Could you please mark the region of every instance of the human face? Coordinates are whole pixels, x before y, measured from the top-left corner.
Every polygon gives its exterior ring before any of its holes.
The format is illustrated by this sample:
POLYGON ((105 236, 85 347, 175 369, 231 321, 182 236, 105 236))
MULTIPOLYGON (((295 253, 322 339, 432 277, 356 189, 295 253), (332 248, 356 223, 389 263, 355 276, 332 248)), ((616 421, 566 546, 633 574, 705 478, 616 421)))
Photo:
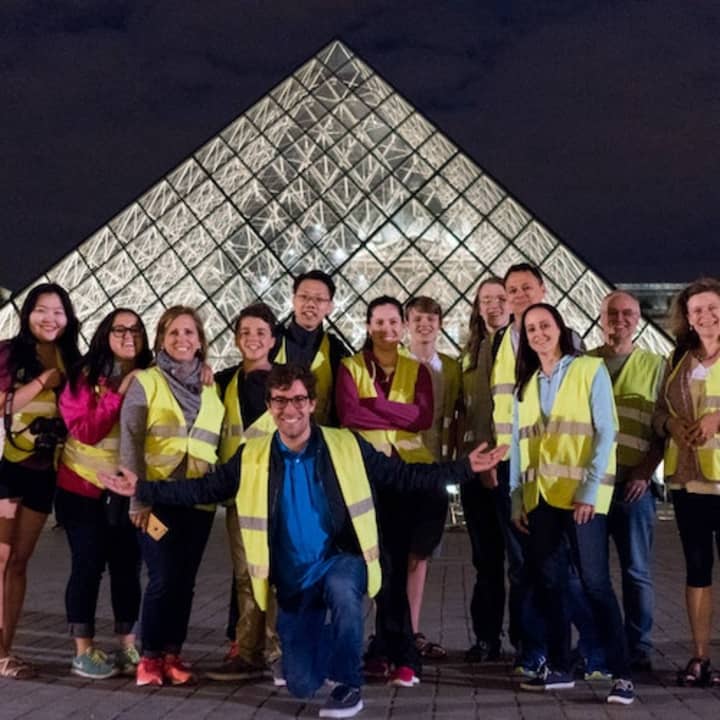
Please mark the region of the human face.
POLYGON ((256 317, 243 317, 240 322, 236 336, 236 344, 242 355, 245 362, 257 363, 267 361, 269 354, 275 343, 270 325, 263 319, 256 317))
POLYGON ((636 332, 640 316, 640 309, 636 300, 627 294, 618 294, 612 296, 603 307, 601 311, 600 323, 606 344, 610 346, 621 346, 630 345, 636 332))
POLYGON ((505 283, 505 289, 509 305, 509 310, 514 316, 516 322, 519 322, 522 315, 526 309, 532 305, 543 301, 545 294, 545 287, 531 271, 517 271, 511 273, 508 277, 505 283))
POLYGON ((720 337, 720 296, 711 290, 692 295, 687 302, 687 317, 689 325, 695 330, 701 340, 711 342, 720 337))
POLYGON ((415 308, 411 308, 408 313, 408 320, 407 324, 411 345, 424 345, 434 347, 441 327, 441 321, 439 315, 416 310, 415 308))
POLYGON ((289 388, 271 388, 268 409, 276 424, 282 441, 289 447, 294 447, 306 440, 310 434, 310 418, 316 407, 316 401, 307 399, 307 390, 304 384, 299 380, 295 380, 289 388), (285 400, 284 407, 278 406, 285 400), (298 400, 306 397, 305 401, 298 400))
POLYGON ((127 361, 134 360, 139 354, 143 348, 142 327, 138 317, 131 313, 121 312, 114 316, 108 340, 109 347, 117 361, 127 361))
POLYGON ((552 314, 544 308, 536 308, 525 314, 524 324, 530 348, 535 351, 540 358, 561 357, 560 341, 560 330, 552 314))
POLYGON ((491 282, 482 286, 478 292, 477 301, 477 305, 478 311, 488 329, 493 332, 502 327, 506 326, 509 320, 509 309, 507 305, 507 297, 504 286, 501 283, 491 282))
POLYGON ((194 358, 201 347, 200 337, 193 317, 189 315, 179 315, 167 326, 162 344, 162 349, 174 360, 180 362, 187 362, 194 358))
POLYGON ((327 286, 321 281, 308 279, 301 282, 293 296, 293 304, 294 316, 296 323, 306 330, 313 331, 318 328, 333 309, 333 303, 327 286))
POLYGON ((389 304, 375 306, 367 326, 367 330, 373 344, 373 348, 380 351, 390 351, 395 350, 402 339, 404 331, 404 324, 401 316, 397 308, 393 305, 389 304))
POLYGON ((29 327, 32 334, 39 343, 52 343, 57 341, 64 333, 68 320, 60 297, 54 293, 43 293, 38 296, 35 305, 29 315, 29 327))

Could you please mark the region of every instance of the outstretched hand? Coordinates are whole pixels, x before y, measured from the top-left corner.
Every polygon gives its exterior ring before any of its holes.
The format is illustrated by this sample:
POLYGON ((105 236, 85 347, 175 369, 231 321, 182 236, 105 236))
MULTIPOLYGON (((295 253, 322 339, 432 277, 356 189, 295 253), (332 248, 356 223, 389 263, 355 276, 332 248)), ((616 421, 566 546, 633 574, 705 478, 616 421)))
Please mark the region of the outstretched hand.
POLYGON ((470 464, 472 470, 477 473, 489 470, 497 465, 505 456, 508 449, 508 445, 501 445, 487 452, 487 442, 481 444, 471 451, 468 456, 470 464))
POLYGON ((109 490, 123 496, 132 497, 135 493, 138 477, 129 470, 121 467, 116 474, 112 475, 102 472, 98 472, 98 478, 103 485, 109 490))

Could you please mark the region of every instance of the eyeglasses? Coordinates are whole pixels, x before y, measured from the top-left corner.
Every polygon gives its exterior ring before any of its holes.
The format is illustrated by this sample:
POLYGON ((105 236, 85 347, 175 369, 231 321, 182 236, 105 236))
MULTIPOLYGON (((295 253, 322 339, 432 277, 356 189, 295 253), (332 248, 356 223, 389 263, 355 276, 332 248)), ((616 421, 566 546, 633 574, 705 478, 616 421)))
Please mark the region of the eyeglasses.
POLYGON ((120 325, 116 326, 112 326, 110 331, 113 336, 117 338, 123 338, 129 332, 133 337, 137 337, 141 335, 141 328, 137 325, 129 327, 120 325))
POLYGON ((306 395, 298 395, 293 397, 279 396, 270 396, 270 405, 277 410, 282 410, 286 408, 289 403, 291 403, 295 409, 303 409, 307 404, 310 398, 306 395))
POLYGON ((306 305, 312 303, 316 305, 321 305, 330 302, 331 298, 325 297, 300 293, 294 296, 299 300, 301 304, 306 305))

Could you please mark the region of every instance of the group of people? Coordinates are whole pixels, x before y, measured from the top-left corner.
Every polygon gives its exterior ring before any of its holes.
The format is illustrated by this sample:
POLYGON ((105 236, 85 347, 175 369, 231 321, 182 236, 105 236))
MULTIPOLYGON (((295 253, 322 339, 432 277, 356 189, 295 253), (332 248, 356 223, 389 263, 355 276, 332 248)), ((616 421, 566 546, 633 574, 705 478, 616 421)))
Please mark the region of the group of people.
POLYGON ((607 702, 633 703, 632 672, 651 669, 653 598, 651 567, 655 507, 653 476, 662 457, 687 564, 686 598, 695 651, 679 679, 686 684, 720 684, 709 657, 713 549, 720 519, 720 400, 720 281, 705 278, 690 285, 676 299, 672 315, 677 349, 667 360, 633 345, 641 310, 636 299, 623 291, 610 292, 599 309, 604 344, 586 352, 579 337, 545 299, 545 284, 538 267, 522 263, 480 283, 470 319, 468 342, 459 360, 437 351, 443 311, 434 299, 378 297, 368 303, 366 345, 355 355, 324 323, 333 308, 334 281, 317 269, 294 279, 291 319, 283 326, 262 302, 241 309, 234 328, 242 363, 212 375, 202 320, 194 309, 176 305, 162 313, 151 350, 143 321, 133 310, 116 308, 99 325, 84 356, 77 349, 79 324, 65 289, 54 284, 38 285, 24 299, 17 336, 0 344, 0 391, 6 436, 0 474, 0 677, 31 678, 36 669, 11 651, 25 593, 27 564, 52 506, 70 544, 71 570, 64 603, 75 650, 70 671, 91 680, 129 673, 139 685, 186 684, 195 678, 183 655, 196 579, 218 503, 224 504, 232 567, 228 656, 208 677, 221 680, 258 678, 269 669, 275 682, 299 697, 310 697, 327 682, 332 684, 320 717, 351 717, 361 710, 364 677, 408 688, 420 683, 422 658, 442 659, 448 651, 421 631, 422 598, 429 560, 441 541, 447 510, 447 484, 459 484, 476 577, 470 609, 476 641, 466 654, 468 663, 501 659, 507 585, 508 635, 523 690, 570 689, 576 676, 613 679, 607 702), (95 645, 95 616, 101 576, 107 567, 118 647, 111 657, 95 645), (608 537, 617 547, 622 576, 622 612, 610 582, 608 537), (367 595, 375 599, 375 628, 365 653, 363 604, 367 595), (579 629, 578 647, 571 649, 571 624, 579 629), (141 592, 140 563, 147 568, 148 584, 141 592), (140 619, 140 653, 133 632, 140 619))

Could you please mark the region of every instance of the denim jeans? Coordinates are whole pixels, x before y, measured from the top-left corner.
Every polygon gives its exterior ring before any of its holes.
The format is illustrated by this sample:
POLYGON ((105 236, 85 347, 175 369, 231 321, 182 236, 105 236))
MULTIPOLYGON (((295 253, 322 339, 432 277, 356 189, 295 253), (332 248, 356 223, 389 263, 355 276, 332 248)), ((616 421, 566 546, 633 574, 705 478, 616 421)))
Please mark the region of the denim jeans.
POLYGON ((321 686, 326 679, 358 688, 362 685, 363 679, 361 671, 364 622, 363 613, 363 602, 367 589, 367 570, 362 556, 341 554, 334 558, 325 575, 311 587, 290 598, 278 598, 277 630, 281 640, 283 672, 290 692, 297 697, 311 697, 321 686))
POLYGON ((114 618, 114 633, 124 636, 132 632, 138 618, 141 594, 140 577, 140 553, 135 529, 132 525, 112 527, 107 522, 101 500, 82 496, 58 488, 56 498, 56 514, 66 533, 71 553, 71 573, 67 584, 65 596, 66 611, 70 635, 77 638, 93 638, 95 634, 95 617, 101 579, 106 566, 109 572, 111 600, 114 618))
POLYGON ((620 609, 611 583, 608 558, 607 517, 598 514, 590 521, 581 525, 575 524, 572 511, 551 507, 541 497, 539 505, 528 515, 530 534, 528 558, 540 606, 547 623, 548 664, 554 671, 569 672, 571 668, 570 639, 570 610, 568 587, 571 560, 575 566, 589 606, 594 626, 602 629, 601 637, 609 671, 617 678, 630 679, 629 657, 620 609))

